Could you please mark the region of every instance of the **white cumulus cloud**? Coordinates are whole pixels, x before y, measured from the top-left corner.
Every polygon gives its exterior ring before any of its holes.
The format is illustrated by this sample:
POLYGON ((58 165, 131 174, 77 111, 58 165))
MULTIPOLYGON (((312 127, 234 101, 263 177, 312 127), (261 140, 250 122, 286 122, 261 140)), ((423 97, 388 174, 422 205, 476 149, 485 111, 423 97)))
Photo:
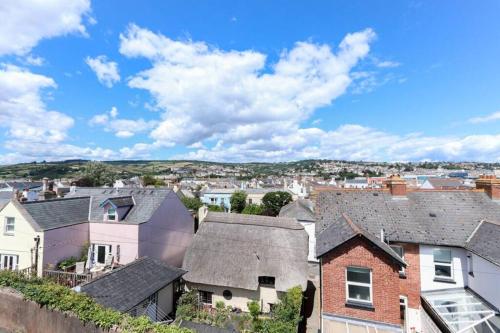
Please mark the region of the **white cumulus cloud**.
POLYGON ((500 111, 484 116, 471 118, 467 121, 470 123, 476 124, 481 123, 491 122, 500 120, 500 111))
POLYGON ((14 54, 21 55, 28 53, 31 49, 37 45, 40 40, 53 37, 65 35, 72 33, 85 34, 86 30, 83 21, 83 17, 90 14, 91 9, 90 0, 52 0, 48 1, 32 0, 1 0, 0 5, 0 55, 14 54))
POLYGON ((94 115, 89 121, 89 125, 94 126, 99 126, 103 127, 106 132, 112 132, 116 136, 120 138, 129 138, 133 136, 138 133, 145 132, 152 129, 156 123, 155 121, 146 121, 142 118, 135 120, 118 118, 118 109, 113 106, 110 111, 100 114, 94 115))
POLYGON ((238 143, 256 139, 271 140, 273 136, 296 130, 299 123, 311 116, 315 109, 325 106, 344 93, 351 81, 350 70, 369 53, 370 43, 375 37, 375 33, 370 29, 346 35, 335 52, 329 45, 306 42, 297 42, 292 49, 283 51, 276 63, 267 63, 265 54, 250 50, 240 51, 225 51, 201 42, 177 41, 131 24, 125 33, 121 34, 120 52, 128 57, 143 57, 150 60, 152 67, 134 76, 128 83, 130 87, 144 89, 150 92, 158 108, 163 112, 161 120, 151 134, 152 138, 162 144, 176 144, 189 145, 206 140, 222 140, 226 143, 238 143))
POLYGON ((95 73, 100 83, 101 83, 107 87, 110 88, 116 83, 120 81, 120 77, 117 62, 109 61, 105 55, 101 55, 94 58, 86 57, 85 61, 88 65, 95 73))

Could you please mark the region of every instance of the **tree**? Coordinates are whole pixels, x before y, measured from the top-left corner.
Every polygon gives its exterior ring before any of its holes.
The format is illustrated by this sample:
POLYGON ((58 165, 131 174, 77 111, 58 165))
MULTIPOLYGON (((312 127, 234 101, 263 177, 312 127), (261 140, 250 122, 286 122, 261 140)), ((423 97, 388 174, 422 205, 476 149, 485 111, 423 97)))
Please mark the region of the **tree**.
POLYGON ((236 191, 231 195, 230 202, 231 206, 231 210, 232 212, 241 213, 244 209, 246 205, 247 194, 243 191, 236 191))
POLYGON ((224 212, 224 208, 222 206, 216 205, 208 205, 208 211, 215 212, 224 212))
POLYGON ((199 198, 193 197, 194 198, 186 197, 182 197, 181 201, 182 201, 185 206, 188 210, 192 210, 196 212, 198 212, 199 209, 203 204, 199 198))
POLYGON ((106 185, 111 186, 113 185, 116 177, 116 174, 105 164, 101 162, 90 162, 85 165, 82 176, 77 182, 77 186, 83 186, 94 187, 106 185))
POLYGON ((151 175, 144 175, 142 178, 143 185, 146 186, 151 186, 149 185, 158 186, 165 186, 165 182, 163 180, 159 179, 156 178, 151 175))
POLYGON ((176 317, 186 320, 191 320, 197 316, 198 310, 198 291, 192 288, 191 290, 182 294, 177 303, 176 317))
POLYGON ((281 208, 292 201, 292 197, 289 192, 281 191, 277 191, 275 192, 270 192, 265 194, 262 200, 262 202, 264 209, 264 214, 271 216, 277 216, 279 213, 281 208))
POLYGON ((262 205, 252 204, 250 204, 246 206, 241 213, 243 214, 256 215, 262 215, 264 211, 264 209, 262 205))
POLYGON ((303 299, 303 295, 300 286, 297 286, 290 289, 281 297, 279 302, 274 307, 270 320, 264 320, 258 332, 267 333, 283 333, 296 332, 301 319, 300 313, 303 299))

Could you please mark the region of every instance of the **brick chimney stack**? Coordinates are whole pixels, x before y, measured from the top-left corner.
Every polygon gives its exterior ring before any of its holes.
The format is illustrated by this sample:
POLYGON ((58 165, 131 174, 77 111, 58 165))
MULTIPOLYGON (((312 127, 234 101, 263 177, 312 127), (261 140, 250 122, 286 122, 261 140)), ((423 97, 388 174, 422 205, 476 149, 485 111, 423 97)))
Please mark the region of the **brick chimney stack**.
POLYGON ((488 195, 492 200, 500 200, 500 179, 499 179, 494 175, 481 175, 476 181, 476 188, 479 189, 483 189, 488 195))
POLYGON ((388 187, 391 194, 392 195, 401 197, 406 196, 406 183, 404 179, 403 179, 398 175, 393 175, 389 177, 389 178, 385 183, 387 187, 388 187))

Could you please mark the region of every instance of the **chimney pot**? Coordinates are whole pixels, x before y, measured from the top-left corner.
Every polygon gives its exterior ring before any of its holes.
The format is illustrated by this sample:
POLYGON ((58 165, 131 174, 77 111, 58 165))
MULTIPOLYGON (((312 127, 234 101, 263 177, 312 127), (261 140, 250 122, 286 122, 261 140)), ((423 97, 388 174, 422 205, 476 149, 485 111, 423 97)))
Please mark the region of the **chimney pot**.
POLYGON ((480 176, 476 181, 476 188, 479 189, 483 189, 492 200, 500 200, 500 179, 499 179, 494 175, 480 175, 480 176))
POLYGON ((387 181, 385 183, 388 188, 392 196, 406 196, 406 183, 404 179, 403 179, 398 175, 391 175, 387 181))

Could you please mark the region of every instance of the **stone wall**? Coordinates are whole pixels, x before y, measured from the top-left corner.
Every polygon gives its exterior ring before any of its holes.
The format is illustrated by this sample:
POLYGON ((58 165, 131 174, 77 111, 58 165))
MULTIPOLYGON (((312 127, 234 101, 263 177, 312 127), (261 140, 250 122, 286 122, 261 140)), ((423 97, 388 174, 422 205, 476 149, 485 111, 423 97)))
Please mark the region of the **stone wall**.
POLYGON ((6 288, 0 288, 0 327, 14 333, 103 333, 106 332, 90 324, 86 325, 76 318, 57 311, 53 311, 40 306, 34 302, 23 300, 23 296, 13 290, 6 288))

